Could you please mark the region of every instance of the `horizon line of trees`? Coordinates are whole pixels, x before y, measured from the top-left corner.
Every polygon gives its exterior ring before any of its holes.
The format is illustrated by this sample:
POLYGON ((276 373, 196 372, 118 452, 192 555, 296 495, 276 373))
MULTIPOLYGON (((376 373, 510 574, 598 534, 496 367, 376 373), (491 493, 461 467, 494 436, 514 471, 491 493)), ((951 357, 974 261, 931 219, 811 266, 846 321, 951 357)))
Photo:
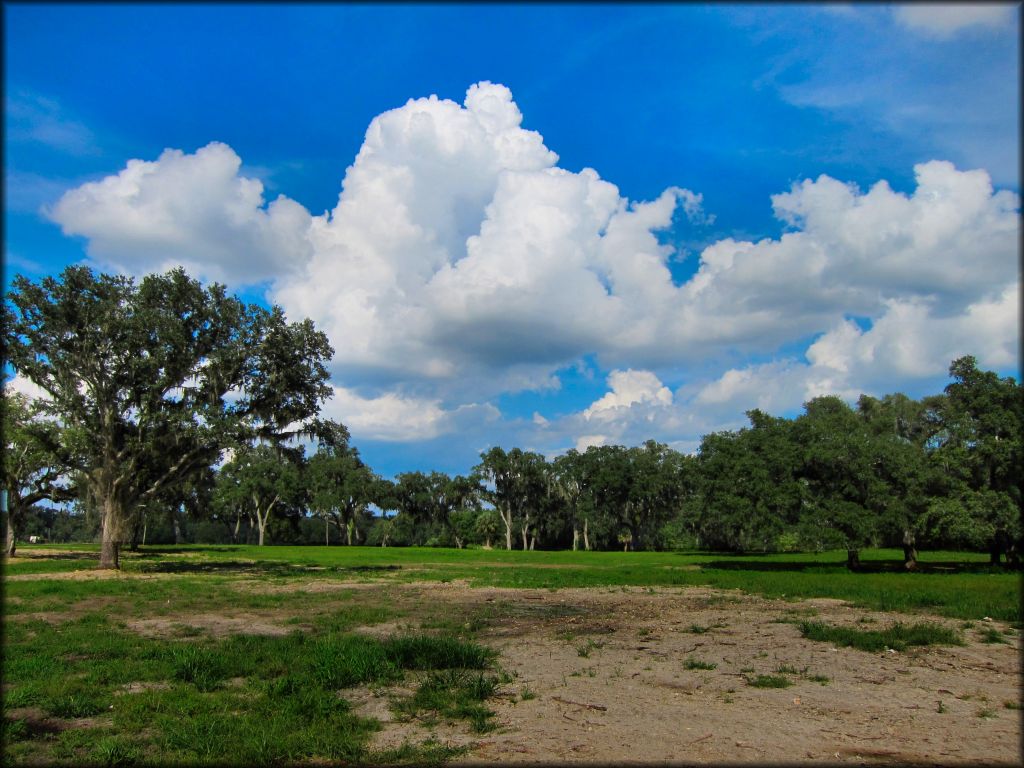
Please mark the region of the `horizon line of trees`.
POLYGON ((5 390, 3 486, 8 492, 6 554, 14 555, 18 538, 29 535, 101 540, 100 567, 118 567, 119 547, 161 542, 332 543, 381 545, 494 546, 528 549, 648 549, 693 548, 740 552, 845 549, 854 571, 863 547, 902 546, 906 567, 914 568, 919 548, 954 547, 989 551, 992 562, 1019 562, 1024 390, 1014 379, 979 369, 971 355, 953 360, 945 392, 915 400, 897 392, 878 399, 863 394, 853 408, 837 396, 816 397, 792 420, 748 410, 749 427, 704 435, 696 455, 683 454, 651 439, 639 446, 604 445, 548 459, 534 452, 493 447, 467 475, 404 471, 391 480, 380 477, 362 460, 344 425, 319 417, 319 406, 328 395, 326 363, 334 351, 312 322, 288 323, 279 307, 267 310, 227 296, 222 285, 203 288, 180 269, 142 279, 94 274, 86 267, 69 267, 59 278, 15 279, 4 303, 4 358, 47 395, 33 401, 5 390), (70 512, 43 504, 72 503, 70 512))

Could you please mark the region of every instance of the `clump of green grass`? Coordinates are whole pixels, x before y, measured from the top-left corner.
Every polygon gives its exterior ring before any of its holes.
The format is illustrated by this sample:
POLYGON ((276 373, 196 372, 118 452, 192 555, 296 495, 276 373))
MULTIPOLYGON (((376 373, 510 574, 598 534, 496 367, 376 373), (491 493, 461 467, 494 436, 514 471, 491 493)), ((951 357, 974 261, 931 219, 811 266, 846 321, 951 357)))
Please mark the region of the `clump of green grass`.
POLYGON ((801 671, 790 665, 779 665, 776 671, 781 674, 801 674, 801 671))
POLYGON ((977 717, 984 719, 988 719, 995 718, 997 715, 994 709, 988 708, 984 708, 979 710, 976 714, 977 717))
POLYGON ((855 628, 830 626, 822 622, 802 622, 799 626, 803 637, 817 641, 830 642, 839 646, 852 647, 864 651, 875 652, 890 649, 901 651, 910 646, 945 645, 963 645, 963 641, 956 632, 940 625, 925 623, 908 626, 898 622, 885 629, 877 630, 860 630, 855 628))
POLYGON ((700 625, 695 623, 690 625, 690 626, 686 631, 690 633, 697 634, 702 634, 707 633, 712 627, 700 625))
POLYGON ((495 727, 491 721, 495 713, 483 705, 484 701, 494 694, 499 682, 497 677, 480 672, 461 669, 448 669, 429 673, 411 697, 394 703, 393 708, 398 714, 408 716, 421 716, 424 712, 452 720, 459 719, 468 720, 474 732, 483 733, 491 730, 495 727))
POLYGON ((1003 633, 997 628, 991 627, 981 631, 981 642, 989 644, 1005 644, 1007 641, 1003 633))
POLYGON ((1019 710, 1024 709, 1020 701, 1010 701, 1008 700, 1003 702, 1003 707, 1006 709, 1015 710, 1019 710))
POLYGON ((816 682, 822 685, 826 685, 832 680, 828 676, 816 674, 809 675, 805 675, 806 679, 812 682, 816 682))
POLYGON ((699 660, 691 656, 686 659, 683 664, 684 668, 688 670, 713 670, 717 668, 717 664, 699 660))
POLYGON ((786 688, 791 687, 794 683, 787 677, 780 675, 759 675, 754 678, 747 678, 747 683, 751 686, 757 688, 786 688))

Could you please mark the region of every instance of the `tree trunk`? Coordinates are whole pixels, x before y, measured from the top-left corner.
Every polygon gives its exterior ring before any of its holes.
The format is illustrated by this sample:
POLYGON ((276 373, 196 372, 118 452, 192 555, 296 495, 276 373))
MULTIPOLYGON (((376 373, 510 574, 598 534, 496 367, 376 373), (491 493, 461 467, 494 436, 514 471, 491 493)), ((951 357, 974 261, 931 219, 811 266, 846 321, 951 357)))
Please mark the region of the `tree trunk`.
POLYGON ((174 544, 179 545, 184 543, 179 517, 176 510, 172 510, 171 514, 174 536, 174 544))
POLYGON ((112 493, 108 492, 102 496, 102 526, 100 559, 98 569, 119 569, 119 551, 125 525, 123 510, 119 503, 112 493))
POLYGON ((463 547, 463 542, 461 538, 457 535, 453 538, 455 538, 456 547, 461 550, 463 547))
POLYGON ((905 570, 916 570, 917 564, 916 537, 910 529, 905 529, 903 533, 904 566, 905 570))
POLYGON ((487 535, 484 547, 487 551, 488 550, 492 549, 491 538, 492 537, 488 536, 487 535))
POLYGON ((585 518, 584 522, 583 535, 585 550, 590 552, 591 548, 588 532, 588 525, 589 521, 585 518))
POLYGON ((258 531, 258 546, 264 546, 265 532, 269 516, 269 510, 268 513, 262 516, 257 512, 258 531))
POLYGON ((350 519, 346 525, 347 545, 352 547, 353 540, 354 520, 350 519))
POLYGON ((534 530, 531 535, 530 539, 529 550, 534 551, 536 539, 536 531, 534 530))
POLYGON ((238 544, 240 528, 241 520, 241 514, 237 514, 236 519, 232 536, 232 540, 233 544, 238 544))
POLYGON ((859 551, 854 549, 848 549, 847 555, 847 568, 851 571, 858 571, 860 568, 859 551))
POLYGON ((574 522, 573 531, 573 538, 572 551, 578 551, 578 545, 580 533, 575 523, 574 522))
POLYGON ((7 523, 5 551, 7 557, 11 557, 15 556, 16 550, 16 534, 15 527, 11 520, 11 516, 9 514, 7 523))
POLYGON ((330 545, 329 536, 329 526, 330 522, 328 517, 326 516, 324 517, 325 523, 325 545, 328 546, 330 545))
POLYGON ((507 514, 504 512, 499 512, 506 529, 505 533, 506 543, 506 550, 512 550, 512 529, 511 510, 507 514))

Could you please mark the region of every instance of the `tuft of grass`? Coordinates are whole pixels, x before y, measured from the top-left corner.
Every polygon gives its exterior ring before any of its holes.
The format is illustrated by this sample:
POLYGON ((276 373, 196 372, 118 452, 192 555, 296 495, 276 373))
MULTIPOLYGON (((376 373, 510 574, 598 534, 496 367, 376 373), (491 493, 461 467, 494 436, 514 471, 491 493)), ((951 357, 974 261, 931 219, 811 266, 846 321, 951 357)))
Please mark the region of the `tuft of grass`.
POLYGON ((1023 705, 1018 701, 1010 701, 1008 700, 1003 702, 1003 707, 1006 709, 1015 710, 1019 710, 1024 709, 1024 705, 1023 705))
POLYGON ((683 664, 684 668, 688 670, 713 670, 717 668, 717 664, 699 660, 691 656, 686 659, 683 664))
POLYGON ((1005 644, 1007 641, 1004 635, 998 628, 991 627, 981 631, 981 642, 991 644, 1005 644))
POLYGON ((494 725, 491 721, 495 713, 483 705, 484 701, 494 694, 499 684, 498 678, 481 672, 462 669, 448 669, 429 673, 411 697, 394 703, 393 708, 398 714, 406 716, 421 716, 424 712, 453 720, 461 719, 468 720, 473 732, 484 733, 494 729, 494 725))
POLYGON ((988 719, 994 718, 997 716, 996 711, 990 708, 984 708, 979 710, 976 714, 977 718, 988 719))
POLYGON ((690 625, 690 626, 686 631, 690 633, 697 634, 702 634, 707 633, 712 627, 700 625, 695 623, 690 625))
POLYGON ((792 666, 783 664, 777 667, 776 671, 781 674, 801 674, 801 671, 792 666))
POLYGON ((956 632, 940 625, 925 623, 908 626, 898 622, 885 629, 879 630, 859 630, 854 628, 830 626, 822 622, 803 622, 799 625, 803 638, 832 643, 839 646, 852 647, 864 651, 875 652, 890 649, 901 651, 910 646, 945 645, 963 645, 963 641, 956 632))
POLYGON ((213 649, 191 644, 172 649, 172 660, 174 671, 174 679, 194 684, 199 691, 208 692, 217 688, 228 676, 228 662, 222 654, 213 649))
POLYGON ((751 686, 757 688, 786 688, 791 687, 794 683, 787 677, 780 675, 759 675, 755 678, 747 678, 747 683, 751 686))
POLYGON ((576 647, 576 650, 579 657, 585 658, 589 658, 591 651, 603 647, 604 643, 595 641, 589 638, 586 642, 576 647))
POLYGON ((826 685, 832 680, 828 676, 822 675, 815 674, 811 675, 805 675, 806 679, 812 682, 816 682, 822 685, 826 685))

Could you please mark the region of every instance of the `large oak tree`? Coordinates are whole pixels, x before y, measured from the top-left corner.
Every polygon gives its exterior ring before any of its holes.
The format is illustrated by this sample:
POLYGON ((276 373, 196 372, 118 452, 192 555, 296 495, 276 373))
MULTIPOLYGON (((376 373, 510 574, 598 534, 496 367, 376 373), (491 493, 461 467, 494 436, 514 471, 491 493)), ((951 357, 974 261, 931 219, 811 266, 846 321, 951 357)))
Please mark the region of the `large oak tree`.
POLYGON ((141 504, 217 462, 224 447, 257 438, 274 443, 285 438, 288 429, 313 417, 330 392, 325 364, 333 353, 325 335, 308 320, 289 324, 280 308, 245 305, 216 283, 205 288, 180 269, 142 279, 95 273, 84 266, 74 266, 36 283, 16 275, 4 305, 4 342, 8 360, 16 371, 43 389, 47 396, 42 407, 61 422, 65 439, 52 447, 64 468, 80 472, 88 492, 96 501, 103 520, 100 567, 119 568, 119 547, 128 535, 141 504))

